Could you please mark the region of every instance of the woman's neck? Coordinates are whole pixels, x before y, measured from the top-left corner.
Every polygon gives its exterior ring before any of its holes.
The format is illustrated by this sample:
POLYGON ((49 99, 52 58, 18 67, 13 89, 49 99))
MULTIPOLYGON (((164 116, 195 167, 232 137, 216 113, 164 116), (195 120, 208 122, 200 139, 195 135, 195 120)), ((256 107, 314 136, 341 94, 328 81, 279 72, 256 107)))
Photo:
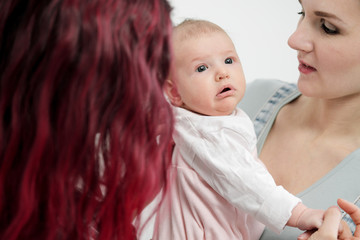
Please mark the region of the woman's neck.
POLYGON ((294 116, 294 119, 299 125, 317 132, 321 134, 339 135, 360 136, 360 96, 333 100, 327 100, 307 97, 302 95, 294 104, 293 112, 294 116))

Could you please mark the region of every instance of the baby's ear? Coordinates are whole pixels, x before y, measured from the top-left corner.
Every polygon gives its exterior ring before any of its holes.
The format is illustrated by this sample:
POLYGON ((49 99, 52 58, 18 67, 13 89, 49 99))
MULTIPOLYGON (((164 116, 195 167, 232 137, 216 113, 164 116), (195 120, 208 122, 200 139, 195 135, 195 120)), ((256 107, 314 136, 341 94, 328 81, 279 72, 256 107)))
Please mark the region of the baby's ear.
POLYGON ((178 107, 182 106, 183 103, 180 95, 175 84, 172 80, 168 79, 165 81, 164 88, 165 94, 166 94, 170 101, 172 105, 178 107))

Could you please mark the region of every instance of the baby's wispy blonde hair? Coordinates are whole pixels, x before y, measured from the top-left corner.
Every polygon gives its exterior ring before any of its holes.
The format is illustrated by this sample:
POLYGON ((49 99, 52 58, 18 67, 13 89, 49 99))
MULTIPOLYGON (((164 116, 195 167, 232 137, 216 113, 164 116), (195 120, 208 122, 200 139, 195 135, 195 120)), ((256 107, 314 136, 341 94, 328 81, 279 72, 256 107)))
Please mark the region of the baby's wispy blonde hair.
POLYGON ((182 22, 176 26, 174 27, 173 32, 175 38, 176 36, 176 39, 181 41, 185 40, 189 38, 203 36, 201 35, 206 34, 216 32, 222 32, 226 34, 226 32, 219 26, 212 22, 205 20, 191 19, 187 19, 182 22))

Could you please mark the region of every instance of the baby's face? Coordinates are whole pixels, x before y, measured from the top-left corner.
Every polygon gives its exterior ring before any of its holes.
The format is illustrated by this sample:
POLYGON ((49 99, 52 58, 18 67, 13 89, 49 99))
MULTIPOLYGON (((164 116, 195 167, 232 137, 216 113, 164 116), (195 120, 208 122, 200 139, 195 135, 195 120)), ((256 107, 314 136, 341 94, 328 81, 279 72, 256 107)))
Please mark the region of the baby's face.
POLYGON ((226 33, 220 32, 205 33, 198 36, 179 41, 174 37, 174 48, 175 62, 173 80, 175 82, 183 103, 183 107, 192 111, 205 115, 214 115, 212 116, 227 115, 232 113, 236 106, 244 95, 245 87, 245 79, 241 64, 233 43, 226 33))

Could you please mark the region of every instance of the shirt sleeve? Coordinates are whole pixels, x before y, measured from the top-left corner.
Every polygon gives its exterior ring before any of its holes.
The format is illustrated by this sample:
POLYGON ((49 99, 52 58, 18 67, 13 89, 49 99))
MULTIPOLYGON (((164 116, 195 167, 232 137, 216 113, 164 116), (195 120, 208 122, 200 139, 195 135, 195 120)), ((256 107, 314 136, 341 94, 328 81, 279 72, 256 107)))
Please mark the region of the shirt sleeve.
POLYGON ((272 177, 263 164, 242 144, 245 140, 243 136, 237 132, 229 128, 221 128, 214 131, 202 131, 195 128, 190 124, 178 124, 175 130, 174 139, 179 148, 184 158, 193 169, 217 192, 234 206, 243 211, 254 216, 258 220, 274 231, 278 233, 282 231, 291 215, 291 211, 300 201, 300 199, 289 193, 282 187, 276 185, 272 177))

